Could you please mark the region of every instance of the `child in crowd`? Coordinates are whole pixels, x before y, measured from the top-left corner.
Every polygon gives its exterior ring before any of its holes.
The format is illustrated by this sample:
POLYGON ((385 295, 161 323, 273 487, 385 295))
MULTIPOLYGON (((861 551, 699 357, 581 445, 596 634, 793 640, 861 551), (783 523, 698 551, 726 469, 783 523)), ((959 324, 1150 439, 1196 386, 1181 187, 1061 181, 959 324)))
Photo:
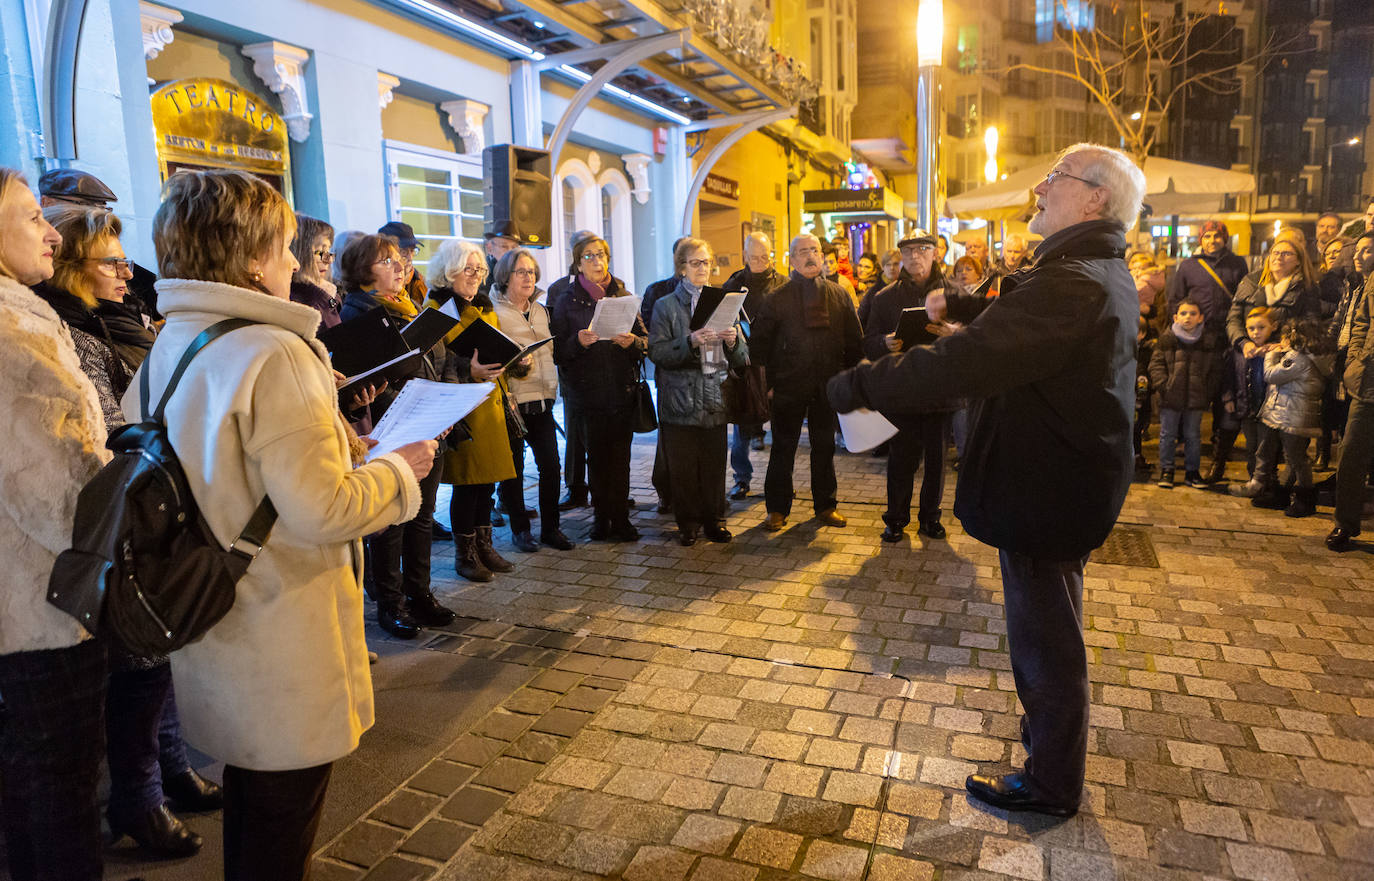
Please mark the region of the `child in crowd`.
MULTIPOLYGON (((1257 348, 1250 358, 1245 358, 1239 346, 1230 348, 1226 351, 1221 393, 1222 419, 1213 456, 1213 464, 1206 481, 1214 484, 1223 480, 1227 462, 1237 436, 1244 433, 1248 475, 1253 477, 1259 440, 1258 414, 1265 397, 1264 355, 1279 345, 1274 338, 1275 324, 1270 308, 1254 307, 1247 313, 1245 325, 1248 339, 1257 348)), ((1236 494, 1245 495, 1247 485, 1234 488, 1236 494)))
POLYGON ((1318 319, 1303 319, 1286 325, 1279 345, 1265 354, 1264 379, 1269 386, 1259 414, 1260 440, 1255 471, 1248 489, 1253 490, 1252 506, 1285 509, 1286 516, 1301 517, 1315 513, 1315 491, 1313 487, 1312 467, 1307 454, 1310 439, 1319 435, 1321 424, 1321 404, 1325 381, 1332 368, 1334 344, 1318 319), (1288 464, 1286 485, 1295 485, 1290 503, 1287 489, 1280 487, 1277 478, 1277 460, 1280 447, 1288 464))
POLYGON ((1222 343, 1219 335, 1205 327, 1200 306, 1192 299, 1183 299, 1176 307, 1173 324, 1161 334, 1150 362, 1150 381, 1160 395, 1160 474, 1158 487, 1171 489, 1174 485, 1175 456, 1180 435, 1184 443, 1185 478, 1188 485, 1197 489, 1205 486, 1201 473, 1201 421, 1219 387, 1222 343))
POLYGON ((1151 396, 1153 391, 1149 375, 1149 365, 1157 343, 1152 334, 1152 327, 1143 313, 1138 319, 1137 347, 1136 394, 1136 406, 1133 439, 1136 471, 1144 473, 1143 477, 1148 477, 1149 465, 1143 454, 1142 448, 1151 416, 1151 396))

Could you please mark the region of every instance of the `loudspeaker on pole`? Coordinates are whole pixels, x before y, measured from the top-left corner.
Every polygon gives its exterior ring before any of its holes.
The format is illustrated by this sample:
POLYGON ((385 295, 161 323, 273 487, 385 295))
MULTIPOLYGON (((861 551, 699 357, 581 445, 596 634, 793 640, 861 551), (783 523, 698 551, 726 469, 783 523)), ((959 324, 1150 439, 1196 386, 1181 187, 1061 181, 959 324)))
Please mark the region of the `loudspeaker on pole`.
POLYGON ((508 230, 513 226, 517 238, 524 247, 548 247, 551 243, 552 211, 551 190, 552 182, 549 151, 506 144, 488 146, 483 152, 484 208, 486 231, 508 230))

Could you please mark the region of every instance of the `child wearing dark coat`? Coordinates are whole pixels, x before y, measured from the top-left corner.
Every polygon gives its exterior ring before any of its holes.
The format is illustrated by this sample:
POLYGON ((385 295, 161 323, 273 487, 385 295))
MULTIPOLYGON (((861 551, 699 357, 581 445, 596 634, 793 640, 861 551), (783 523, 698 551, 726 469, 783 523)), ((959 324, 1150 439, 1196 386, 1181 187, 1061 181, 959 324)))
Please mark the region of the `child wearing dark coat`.
POLYGON ((1160 398, 1160 475, 1158 487, 1173 489, 1177 442, 1181 436, 1184 443, 1185 478, 1189 487, 1200 488, 1206 486, 1201 474, 1201 421, 1219 387, 1220 379, 1222 342, 1218 333, 1206 328, 1200 306, 1187 297, 1176 306, 1173 324, 1161 334, 1150 362, 1150 379, 1160 398))
MULTIPOLYGON (((1224 358, 1221 399, 1222 418, 1213 455, 1213 465, 1207 477, 1208 482, 1214 484, 1223 480, 1227 462, 1237 436, 1243 434, 1246 443, 1247 473, 1253 476, 1259 441, 1258 415, 1265 396, 1264 355, 1279 345, 1275 336, 1275 323, 1269 309, 1263 306, 1252 308, 1246 317, 1247 340, 1255 345, 1254 353, 1247 359, 1239 346, 1227 348, 1224 358)), ((1234 494, 1245 494, 1237 488, 1234 494)))

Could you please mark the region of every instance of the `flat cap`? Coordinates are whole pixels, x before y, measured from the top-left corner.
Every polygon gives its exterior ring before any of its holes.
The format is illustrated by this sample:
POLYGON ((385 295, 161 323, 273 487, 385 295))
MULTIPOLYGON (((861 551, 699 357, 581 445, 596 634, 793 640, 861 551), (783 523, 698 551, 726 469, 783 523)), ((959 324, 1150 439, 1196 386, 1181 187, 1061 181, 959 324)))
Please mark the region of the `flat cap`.
POLYGON ((898 250, 905 246, 919 244, 927 244, 932 246, 936 246, 936 235, 921 229, 911 230, 911 232, 896 243, 898 250))
POLYGON ((99 207, 106 207, 107 203, 117 201, 117 197, 112 190, 96 177, 90 173, 74 169, 55 169, 45 173, 40 177, 38 186, 40 195, 52 198, 99 207))
POLYGON ((392 221, 379 228, 378 234, 395 238, 402 249, 412 249, 422 247, 414 233, 411 225, 398 221, 392 221))

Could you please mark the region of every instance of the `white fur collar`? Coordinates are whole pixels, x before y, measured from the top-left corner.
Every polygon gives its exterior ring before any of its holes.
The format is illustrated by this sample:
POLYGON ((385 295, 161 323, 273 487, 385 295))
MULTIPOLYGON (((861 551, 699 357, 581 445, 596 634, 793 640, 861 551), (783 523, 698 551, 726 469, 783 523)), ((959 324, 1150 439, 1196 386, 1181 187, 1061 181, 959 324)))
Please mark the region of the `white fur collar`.
POLYGON ((8 276, 0 275, 0 305, 18 310, 29 312, 41 318, 54 323, 60 323, 60 319, 50 305, 36 294, 28 287, 8 276))
POLYGON ((263 323, 276 325, 300 335, 308 341, 313 341, 321 318, 320 313, 313 307, 273 297, 263 293, 223 283, 183 279, 160 279, 156 284, 158 310, 169 317, 178 312, 208 313, 226 317, 244 318, 263 323))

